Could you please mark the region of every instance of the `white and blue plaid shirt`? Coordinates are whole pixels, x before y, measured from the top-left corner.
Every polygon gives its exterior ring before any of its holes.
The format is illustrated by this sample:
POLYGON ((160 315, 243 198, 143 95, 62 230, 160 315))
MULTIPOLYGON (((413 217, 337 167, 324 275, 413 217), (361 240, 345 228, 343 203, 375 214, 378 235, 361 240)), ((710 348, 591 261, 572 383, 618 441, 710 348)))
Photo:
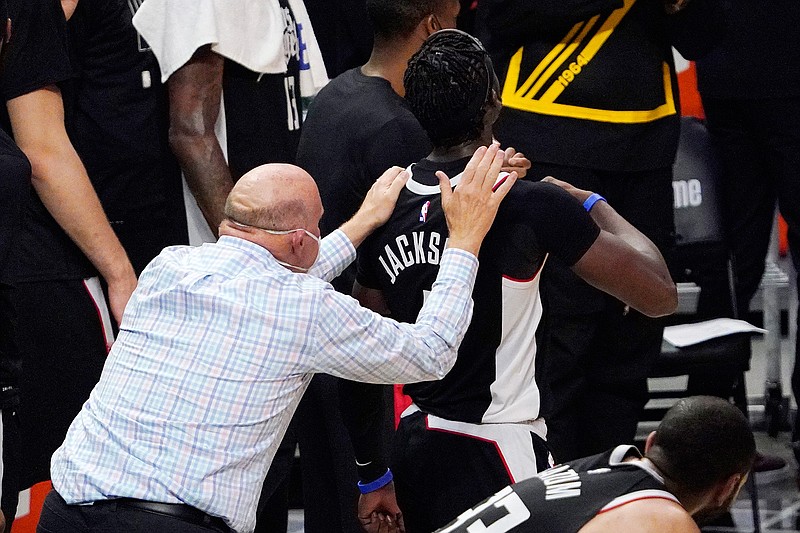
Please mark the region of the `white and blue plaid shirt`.
POLYGON ((63 444, 53 455, 51 467, 53 486, 70 505, 123 497, 170 503, 184 503, 223 518, 237 533, 254 530, 256 506, 264 477, 294 411, 315 371, 373 383, 401 383, 442 378, 452 366, 472 313, 471 296, 478 260, 463 250, 449 249, 443 254, 439 278, 415 324, 400 324, 361 307, 353 298, 335 292, 328 282, 355 258, 355 248, 340 230, 322 240, 320 256, 310 274, 296 274, 281 266, 266 249, 245 240, 224 236, 216 243, 198 247, 168 247, 145 269, 124 314, 120 334, 108 357, 100 380, 71 426, 63 444))

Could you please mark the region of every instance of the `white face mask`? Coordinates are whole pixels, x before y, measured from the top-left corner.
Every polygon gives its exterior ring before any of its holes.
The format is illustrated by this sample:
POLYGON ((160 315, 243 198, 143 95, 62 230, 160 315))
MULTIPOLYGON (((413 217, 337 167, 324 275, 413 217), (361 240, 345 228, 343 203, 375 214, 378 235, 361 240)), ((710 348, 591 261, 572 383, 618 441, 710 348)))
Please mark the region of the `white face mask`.
POLYGON ((299 230, 305 232, 310 237, 317 242, 318 246, 317 253, 310 267, 306 268, 281 261, 276 259, 279 264, 285 267, 296 270, 300 272, 308 272, 314 265, 318 259, 320 251, 320 238, 307 230, 303 228, 298 228, 290 230, 273 230, 262 228, 255 228, 274 235, 284 235, 293 233, 299 230))
POLYGON ((318 259, 320 251, 320 238, 307 230, 303 228, 298 228, 287 230, 276 230, 258 227, 241 223, 228 218, 229 221, 238 226, 259 230, 274 235, 285 235, 293 233, 297 231, 302 231, 318 243, 318 247, 316 256, 310 267, 306 268, 295 265, 275 259, 277 263, 285 267, 301 272, 308 272, 314 265, 318 259))

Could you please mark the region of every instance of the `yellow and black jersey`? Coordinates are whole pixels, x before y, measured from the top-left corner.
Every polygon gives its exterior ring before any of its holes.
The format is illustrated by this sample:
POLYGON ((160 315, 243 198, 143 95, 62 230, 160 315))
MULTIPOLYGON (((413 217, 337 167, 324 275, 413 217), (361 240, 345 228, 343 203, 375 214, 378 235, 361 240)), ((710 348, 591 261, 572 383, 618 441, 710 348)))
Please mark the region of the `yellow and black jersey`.
POLYGON ((671 48, 664 24, 665 15, 660 0, 624 0, 621 6, 577 22, 539 32, 531 32, 523 45, 513 52, 499 68, 505 72, 502 88, 503 113, 496 134, 503 144, 515 146, 536 161, 601 169, 635 171, 671 166, 677 145, 679 104, 671 48))

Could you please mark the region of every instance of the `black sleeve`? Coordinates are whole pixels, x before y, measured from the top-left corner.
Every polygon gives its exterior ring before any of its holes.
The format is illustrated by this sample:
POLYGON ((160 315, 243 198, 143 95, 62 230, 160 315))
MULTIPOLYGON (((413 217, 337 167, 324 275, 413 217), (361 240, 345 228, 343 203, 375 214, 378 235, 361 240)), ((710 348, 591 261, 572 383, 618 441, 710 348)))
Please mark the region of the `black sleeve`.
POLYGON ((366 484, 382 476, 388 468, 388 457, 387 424, 392 422, 387 419, 387 405, 385 401, 387 386, 357 382, 348 380, 341 380, 339 389, 342 417, 351 440, 356 460, 359 479, 366 484))
POLYGON ((530 214, 527 218, 543 250, 557 257, 567 265, 571 266, 579 260, 597 239, 600 229, 579 201, 558 186, 548 183, 520 181, 515 184, 515 189, 519 184, 524 194, 519 204, 528 206, 527 209, 530 214))
POLYGON ((70 78, 72 74, 67 47, 66 22, 59 0, 9 0, 9 17, 12 21, 11 39, 0 86, 3 97, 6 101, 34 91, 47 86, 56 84, 70 78))

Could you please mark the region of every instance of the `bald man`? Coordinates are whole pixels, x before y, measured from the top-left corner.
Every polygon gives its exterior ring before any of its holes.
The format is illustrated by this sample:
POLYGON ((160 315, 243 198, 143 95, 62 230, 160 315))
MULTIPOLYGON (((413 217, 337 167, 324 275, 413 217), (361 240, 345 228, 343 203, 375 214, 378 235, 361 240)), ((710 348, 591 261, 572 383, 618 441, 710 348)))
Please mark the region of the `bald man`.
POLYGON ((355 217, 321 241, 318 224, 324 210, 314 181, 305 171, 290 165, 266 165, 253 170, 238 181, 227 199, 219 242, 198 247, 167 247, 144 271, 124 315, 119 336, 110 353, 101 378, 51 462, 54 491, 46 497, 39 532, 83 531, 102 532, 204 531, 254 531, 256 505, 265 474, 294 411, 313 373, 320 372, 376 384, 439 379, 450 369, 470 319, 478 248, 515 176, 495 187, 504 154, 494 146, 477 151, 457 189, 443 188, 442 202, 450 230, 449 246, 441 256, 440 276, 415 324, 401 324, 359 306, 354 299, 336 292, 328 282, 355 258, 355 247, 388 218, 408 176, 399 168, 390 169, 376 181, 355 217))

